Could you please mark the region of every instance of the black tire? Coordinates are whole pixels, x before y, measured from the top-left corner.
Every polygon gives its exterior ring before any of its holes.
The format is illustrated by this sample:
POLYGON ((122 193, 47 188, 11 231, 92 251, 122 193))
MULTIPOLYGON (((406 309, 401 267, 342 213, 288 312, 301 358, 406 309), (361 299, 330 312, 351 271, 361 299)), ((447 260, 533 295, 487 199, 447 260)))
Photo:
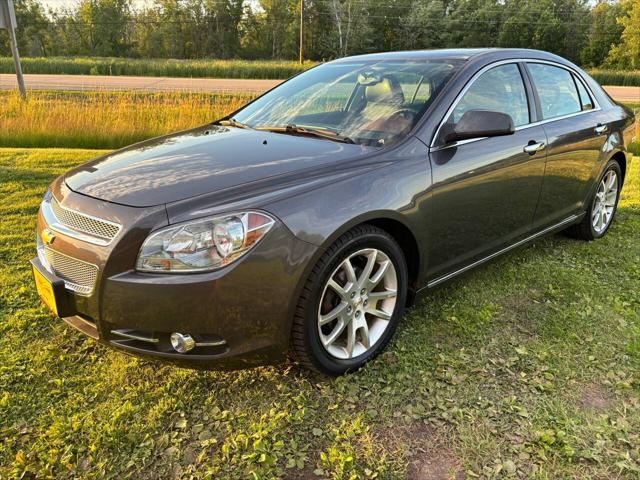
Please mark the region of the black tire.
POLYGON ((308 368, 332 376, 337 376, 358 369, 381 352, 391 339, 403 314, 407 296, 408 272, 403 252, 395 240, 386 231, 370 225, 361 225, 344 234, 329 247, 316 264, 305 284, 296 309, 291 333, 290 348, 293 359, 308 368), (332 356, 322 345, 318 328, 318 310, 324 288, 330 277, 342 262, 351 255, 365 248, 375 248, 385 253, 392 262, 396 270, 397 282, 397 294, 395 306, 388 325, 377 342, 361 355, 348 359, 342 359, 332 356))
POLYGON ((566 230, 567 235, 573 238, 588 241, 595 240, 604 236, 608 231, 614 221, 623 181, 622 172, 619 163, 615 160, 610 160, 606 165, 597 181, 595 190, 589 202, 584 216, 580 223, 572 226, 566 230), (604 230, 597 232, 592 225, 592 215, 594 207, 596 203, 596 192, 602 180, 605 176, 611 170, 615 171, 618 179, 618 184, 617 189, 618 191, 611 219, 604 230))

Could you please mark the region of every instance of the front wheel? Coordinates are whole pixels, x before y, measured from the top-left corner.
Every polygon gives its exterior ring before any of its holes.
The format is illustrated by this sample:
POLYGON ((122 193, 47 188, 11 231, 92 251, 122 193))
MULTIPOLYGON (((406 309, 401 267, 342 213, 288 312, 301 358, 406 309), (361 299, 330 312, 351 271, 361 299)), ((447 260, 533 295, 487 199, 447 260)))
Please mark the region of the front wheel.
POLYGON ((616 160, 610 160, 605 167, 599 179, 595 194, 583 219, 580 223, 570 228, 567 232, 573 237, 585 240, 592 240, 600 238, 605 235, 611 225, 616 212, 620 192, 622 185, 622 175, 620 166, 616 160))
POLYGON ((324 253, 313 270, 303 289, 294 320, 291 339, 291 350, 296 360, 310 368, 331 375, 339 375, 358 368, 376 356, 390 340, 403 313, 406 300, 408 276, 406 262, 401 249, 392 237, 381 229, 368 225, 363 225, 355 228, 342 236, 324 253))

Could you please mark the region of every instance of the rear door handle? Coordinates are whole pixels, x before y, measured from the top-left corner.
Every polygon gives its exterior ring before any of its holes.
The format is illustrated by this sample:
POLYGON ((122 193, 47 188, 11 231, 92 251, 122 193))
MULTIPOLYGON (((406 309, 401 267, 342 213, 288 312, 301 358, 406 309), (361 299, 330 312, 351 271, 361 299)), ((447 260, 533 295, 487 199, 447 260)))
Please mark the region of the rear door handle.
POLYGON ((600 124, 594 128, 596 134, 600 135, 606 132, 608 129, 607 125, 602 125, 600 124))
POLYGON ((523 148, 524 152, 529 154, 532 155, 540 151, 545 148, 545 143, 543 142, 535 143, 531 143, 531 142, 523 148))

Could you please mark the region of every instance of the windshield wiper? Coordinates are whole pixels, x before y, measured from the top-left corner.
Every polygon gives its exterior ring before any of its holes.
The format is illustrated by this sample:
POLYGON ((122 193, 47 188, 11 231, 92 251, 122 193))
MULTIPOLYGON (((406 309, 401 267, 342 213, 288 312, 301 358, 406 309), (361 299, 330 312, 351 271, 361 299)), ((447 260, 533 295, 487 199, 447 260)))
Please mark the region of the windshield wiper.
POLYGON ((239 121, 234 118, 233 118, 222 120, 216 123, 219 125, 224 126, 230 126, 238 128, 246 129, 250 129, 253 130, 253 127, 250 126, 239 121))
POLYGON ((354 140, 346 136, 343 136, 336 132, 330 130, 318 128, 298 126, 293 124, 286 125, 262 126, 254 128, 257 130, 263 130, 280 133, 299 135, 307 135, 343 143, 355 144, 354 140))

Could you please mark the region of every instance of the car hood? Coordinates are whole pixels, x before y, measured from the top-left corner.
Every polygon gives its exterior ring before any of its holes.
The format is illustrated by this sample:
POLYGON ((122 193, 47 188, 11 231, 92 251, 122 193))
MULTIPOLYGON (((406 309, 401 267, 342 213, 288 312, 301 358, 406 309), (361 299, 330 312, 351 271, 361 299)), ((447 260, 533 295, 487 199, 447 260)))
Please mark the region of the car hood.
POLYGON ((99 199, 130 206, 143 207, 170 203, 209 193, 253 183, 259 180, 261 184, 272 179, 274 183, 293 174, 299 178, 307 169, 311 170, 357 156, 370 149, 359 145, 339 143, 327 140, 230 127, 207 126, 146 141, 95 159, 72 170, 65 175, 65 181, 69 188, 79 193, 99 199))

